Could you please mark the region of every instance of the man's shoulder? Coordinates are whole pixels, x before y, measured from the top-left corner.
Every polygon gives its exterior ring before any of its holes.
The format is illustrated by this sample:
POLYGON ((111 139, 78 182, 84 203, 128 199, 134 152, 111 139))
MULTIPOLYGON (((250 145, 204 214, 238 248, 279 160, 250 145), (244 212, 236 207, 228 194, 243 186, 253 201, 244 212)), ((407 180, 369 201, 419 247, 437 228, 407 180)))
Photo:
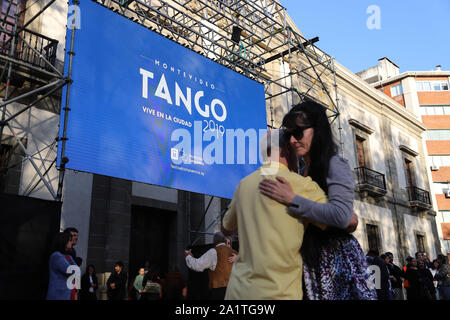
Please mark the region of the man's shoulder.
POLYGON ((283 177, 291 183, 293 188, 298 190, 320 191, 322 191, 323 192, 319 185, 314 181, 312 179, 310 176, 305 177, 293 172, 282 172, 279 176, 283 177))

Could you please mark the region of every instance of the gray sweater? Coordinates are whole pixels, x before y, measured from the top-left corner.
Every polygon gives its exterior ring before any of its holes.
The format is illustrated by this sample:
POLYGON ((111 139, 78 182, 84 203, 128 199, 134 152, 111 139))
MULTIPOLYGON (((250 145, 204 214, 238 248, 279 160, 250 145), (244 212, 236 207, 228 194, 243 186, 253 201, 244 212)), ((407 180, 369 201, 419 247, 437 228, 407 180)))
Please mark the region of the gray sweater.
POLYGON ((331 158, 327 180, 328 190, 328 203, 318 203, 296 195, 289 208, 290 213, 297 218, 307 218, 317 222, 342 229, 346 229, 350 223, 353 211, 354 193, 354 179, 347 160, 336 155, 331 158))

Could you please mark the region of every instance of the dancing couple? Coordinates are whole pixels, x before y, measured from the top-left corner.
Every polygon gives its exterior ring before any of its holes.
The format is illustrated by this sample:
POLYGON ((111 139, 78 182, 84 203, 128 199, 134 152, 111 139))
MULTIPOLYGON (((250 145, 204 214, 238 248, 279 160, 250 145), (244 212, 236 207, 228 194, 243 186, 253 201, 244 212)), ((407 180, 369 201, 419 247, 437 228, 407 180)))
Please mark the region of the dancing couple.
POLYGON ((376 300, 376 291, 368 285, 369 274, 366 258, 356 238, 351 234, 357 227, 357 216, 353 213, 354 183, 352 172, 346 160, 338 156, 325 108, 315 102, 308 100, 293 107, 284 117, 281 130, 272 130, 261 146, 267 155, 261 168, 245 178, 240 182, 222 222, 222 231, 227 234, 239 231, 239 253, 232 270, 226 293, 225 299, 295 299, 318 300, 376 300), (269 168, 278 168, 276 173, 271 172, 269 168))

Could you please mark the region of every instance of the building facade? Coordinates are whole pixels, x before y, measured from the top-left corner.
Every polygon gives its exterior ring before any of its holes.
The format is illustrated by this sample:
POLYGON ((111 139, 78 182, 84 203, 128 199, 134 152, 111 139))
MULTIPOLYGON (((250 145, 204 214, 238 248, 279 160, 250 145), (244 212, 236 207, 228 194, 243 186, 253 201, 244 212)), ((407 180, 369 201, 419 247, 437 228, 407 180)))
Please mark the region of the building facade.
POLYGON ((449 184, 450 178, 449 163, 450 117, 450 92, 449 88, 450 78, 450 71, 441 70, 441 66, 436 66, 436 70, 428 71, 412 71, 400 73, 399 67, 387 58, 382 58, 379 65, 358 74, 373 86, 397 102, 416 117, 426 127, 426 131, 422 135, 428 156, 426 157, 427 164, 426 168, 431 184, 432 201, 436 211, 436 223, 443 253, 450 256, 450 211, 450 201, 449 184))
MULTIPOLYGON (((403 264, 407 256, 424 250, 433 258, 441 251, 435 213, 429 195, 430 177, 427 171, 426 146, 421 140, 426 128, 408 108, 389 98, 338 63, 334 63, 335 74, 328 74, 321 79, 329 94, 314 89, 314 85, 323 85, 312 78, 311 73, 298 71, 301 77, 287 78, 295 69, 299 70, 306 64, 304 56, 294 56, 288 60, 281 55, 281 59, 268 62, 263 73, 267 80, 283 77, 286 87, 293 87, 314 97, 335 113, 337 105, 339 117, 334 119, 332 126, 343 157, 347 159, 354 172, 356 185, 354 210, 359 218, 359 227, 355 233, 364 251, 375 249, 381 253, 391 251, 397 264, 403 264), (332 97, 333 102, 327 101, 328 97, 332 97)), ((66 169, 63 187, 60 228, 75 227, 79 230, 79 240, 76 247, 77 253, 84 261, 82 269, 88 264, 94 264, 102 282, 100 293, 104 298, 106 278, 117 260, 123 261, 132 279, 147 260, 158 265, 163 273, 175 265, 188 277, 183 251, 190 244, 202 245, 212 243, 212 233, 220 229, 220 212, 227 207, 229 199, 211 198, 211 196, 66 169)), ((59 172, 52 162, 56 155, 55 138, 59 137, 60 110, 65 106, 61 99, 61 92, 57 92, 24 112, 10 122, 13 133, 3 128, 1 192, 51 201, 55 200, 50 190, 57 190, 59 172), (29 157, 40 163, 45 174, 46 183, 36 177, 36 169, 29 157), (22 140, 27 152, 22 150, 15 136, 22 140)), ((65 45, 67 14, 72 11, 65 0, 57 0, 25 28, 34 35, 52 43, 57 53, 51 57, 53 66, 62 72, 64 63, 68 63, 65 45)), ((279 127, 283 117, 292 105, 300 101, 300 95, 273 90, 266 106, 268 128, 279 127)), ((16 73, 11 97, 17 96, 39 83, 50 82, 46 67, 28 62, 23 70, 16 73)), ((36 13, 45 8, 47 2, 22 2, 26 9, 21 23, 26 24, 36 13)), ((125 10, 115 1, 98 1, 109 8, 132 19, 134 13, 125 10)), ((27 99, 8 104, 6 114, 14 114, 27 106, 27 99)), ((300 32, 287 14, 283 19, 290 29, 300 32)), ((17 56, 15 65, 28 60, 23 56, 17 56)), ((3 97, 7 81, 2 78, 3 97)), ((129 6, 150 2, 155 1, 137 1, 129 6)), ((193 10, 198 1, 190 1, 194 7, 184 10, 193 10)), ((9 61, 5 51, 1 61, 9 61)), ((273 13, 271 19, 282 19, 273 13)), ((165 10, 164 15, 174 14, 169 10, 165 10)), ((217 30, 224 27, 217 21, 217 30)), ((164 4, 172 1, 156 1, 164 4)))

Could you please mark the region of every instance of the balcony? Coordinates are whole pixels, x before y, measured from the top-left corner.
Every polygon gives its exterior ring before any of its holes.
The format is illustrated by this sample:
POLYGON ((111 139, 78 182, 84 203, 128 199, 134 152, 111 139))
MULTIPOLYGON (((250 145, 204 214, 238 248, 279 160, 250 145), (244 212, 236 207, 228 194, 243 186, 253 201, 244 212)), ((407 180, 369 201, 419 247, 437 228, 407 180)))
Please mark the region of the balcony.
POLYGON ((406 188, 408 193, 409 201, 411 207, 415 207, 420 210, 427 210, 431 208, 431 204, 429 192, 414 186, 412 187, 408 187, 406 188))
POLYGON ((52 66, 57 68, 56 62, 56 56, 58 44, 58 41, 45 36, 30 30, 25 29, 19 33, 20 37, 16 37, 14 47, 14 52, 12 58, 11 55, 12 41, 10 40, 12 36, 13 25, 7 22, 5 24, 5 29, 0 29, 0 60, 5 61, 12 61, 16 63, 14 70, 27 75, 45 77, 50 77, 55 74, 52 66))
POLYGON ((359 192, 366 192, 371 195, 376 197, 383 196, 387 193, 386 186, 385 178, 384 174, 378 172, 370 169, 366 167, 359 167, 355 169, 357 177, 357 183, 356 187, 359 192))

